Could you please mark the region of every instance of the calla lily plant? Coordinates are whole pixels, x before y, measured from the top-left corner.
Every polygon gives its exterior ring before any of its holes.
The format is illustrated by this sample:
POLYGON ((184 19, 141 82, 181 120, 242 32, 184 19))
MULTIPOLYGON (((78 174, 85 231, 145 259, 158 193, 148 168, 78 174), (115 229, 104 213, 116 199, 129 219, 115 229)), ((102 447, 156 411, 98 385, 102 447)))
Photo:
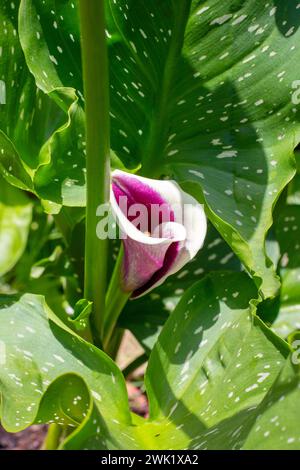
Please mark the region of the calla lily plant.
POLYGON ((126 461, 122 451, 154 450, 145 463, 198 464, 198 450, 300 450, 300 363, 300 170, 299 161, 300 121, 300 53, 300 1, 230 0, 225 1, 207 0, 4 0, 0 1, 0 239, 0 449, 6 432, 21 432, 31 425, 50 424, 43 449, 93 450, 98 464, 121 463, 132 466, 143 458, 140 453, 126 461), (121 457, 114 457, 113 451, 121 451, 121 457))

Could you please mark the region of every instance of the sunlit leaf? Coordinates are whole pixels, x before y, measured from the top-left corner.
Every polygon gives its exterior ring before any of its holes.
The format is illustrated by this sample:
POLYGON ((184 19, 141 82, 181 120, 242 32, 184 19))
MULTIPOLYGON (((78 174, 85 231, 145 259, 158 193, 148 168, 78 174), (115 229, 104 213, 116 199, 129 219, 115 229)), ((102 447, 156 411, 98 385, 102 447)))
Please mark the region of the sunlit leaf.
MULTIPOLYGON (((5 178, 11 183, 23 189, 28 189, 37 194, 40 198, 59 204, 74 206, 85 206, 85 178, 84 169, 85 165, 84 144, 84 116, 73 88, 57 90, 49 96, 39 89, 25 62, 18 35, 18 2, 5 2, 0 9, 1 21, 5 26, 0 33, 1 61, 1 70, 5 93, 5 102, 0 105, 0 168, 5 178)), ((48 206, 48 211, 57 211, 56 207, 48 206)), ((47 72, 43 71, 44 79, 47 72)))
POLYGON ((296 330, 300 330, 300 291, 299 287, 300 275, 300 242, 299 238, 300 230, 300 207, 297 205, 289 205, 282 209, 276 221, 275 227, 281 253, 281 258, 279 264, 279 271, 281 276, 282 282, 280 297, 276 303, 270 307, 272 324, 272 327, 276 333, 285 338, 296 330))
MULTIPOLYGON (((270 399, 265 398, 268 392, 274 396, 274 407, 279 406, 280 390, 279 385, 273 385, 290 349, 267 329, 258 318, 252 316, 249 309, 249 300, 256 294, 252 283, 244 274, 219 275, 208 276, 187 292, 168 321, 151 355, 147 375, 147 388, 150 401, 150 418, 164 423, 163 431, 157 442, 165 440, 168 427, 174 426, 172 442, 176 448, 178 432, 184 432, 189 448, 200 449, 238 449, 243 447, 258 418, 266 420, 265 415, 270 417, 269 408, 270 399), (160 380, 156 380, 157 370, 161 371, 160 380)), ((286 426, 287 433, 292 432, 295 439, 295 446, 300 447, 300 436, 299 432, 282 413, 281 426, 286 426)), ((290 385, 290 375, 282 377, 282 387, 295 391, 295 397, 299 403, 299 375, 294 379, 298 385, 298 390, 290 385)), ((282 445, 277 442, 273 444, 271 438, 260 445, 265 448, 272 448, 277 444, 280 449, 282 445)), ((291 413, 294 405, 291 404, 287 416, 291 413)))
POLYGON ((1 176, 0 179, 0 277, 12 269, 24 252, 30 227, 32 215, 32 204, 28 197, 23 193, 5 182, 1 176))
MULTIPOLYGON (((98 402, 107 422, 118 419, 125 423, 129 421, 129 414, 125 388, 121 374, 112 361, 99 350, 75 335, 62 324, 46 305, 42 297, 28 294, 23 296, 19 300, 7 297, 1 297, 1 308, 0 312, 1 322, 0 340, 1 344, 1 356, 0 383, 2 398, 1 420, 6 429, 12 432, 23 429, 36 420, 41 399, 51 383, 59 377, 63 378, 64 374, 73 374, 83 377, 94 399, 98 402)), ((81 399, 78 395, 76 399, 79 409, 82 409, 81 399)), ((53 420, 57 412, 56 408, 51 414, 53 420)))
MULTIPOLYGON (((256 279, 265 296, 272 296, 277 290, 279 285, 270 262, 265 256, 264 239, 272 221, 272 208, 282 190, 294 174, 293 151, 299 140, 299 112, 295 104, 298 76, 295 64, 299 58, 298 53, 300 12, 295 2, 283 3, 275 0, 270 3, 254 0, 243 2, 210 0, 204 4, 198 0, 185 0, 179 3, 169 0, 153 0, 149 1, 107 0, 107 38, 109 49, 111 90, 112 148, 129 169, 141 163, 144 175, 158 177, 165 175, 193 185, 193 191, 207 204, 209 217, 256 279)), ((20 27, 21 40, 27 63, 41 89, 49 94, 59 87, 72 87, 82 93, 78 20, 75 2, 49 2, 21 0, 20 27)))
POLYGON ((300 153, 298 149, 296 153, 296 158, 297 172, 293 179, 288 186, 288 193, 287 200, 288 204, 295 204, 299 205, 300 203, 300 153))
POLYGON ((278 449, 291 450, 300 450, 300 442, 299 423, 297 419, 300 401, 299 385, 300 379, 300 373, 299 364, 294 364, 288 361, 275 383, 268 393, 265 399, 257 410, 257 417, 252 430, 248 436, 242 449, 261 450, 274 450, 278 449))

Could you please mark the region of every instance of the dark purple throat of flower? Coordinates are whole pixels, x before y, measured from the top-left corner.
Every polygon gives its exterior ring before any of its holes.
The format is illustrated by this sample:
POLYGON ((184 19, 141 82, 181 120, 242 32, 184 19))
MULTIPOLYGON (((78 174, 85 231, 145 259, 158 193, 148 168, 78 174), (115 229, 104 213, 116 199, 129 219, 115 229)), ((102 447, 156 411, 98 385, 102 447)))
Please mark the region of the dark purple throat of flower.
MULTIPOLYGON (((139 205, 143 205, 144 209, 143 213, 147 220, 143 220, 142 231, 140 226, 133 224, 140 232, 149 237, 149 244, 129 237, 123 239, 124 246, 123 279, 123 288, 127 291, 132 291, 132 298, 138 297, 148 290, 162 278, 166 275, 174 263, 179 253, 179 243, 178 241, 161 244, 151 244, 151 239, 155 230, 165 222, 175 222, 175 216, 171 206, 164 200, 160 194, 143 182, 131 176, 129 177, 122 175, 113 178, 112 187, 115 198, 118 205, 124 215, 130 223, 134 223, 138 215, 136 210, 130 211, 130 209, 135 209, 139 205), (153 217, 153 208, 158 212, 154 222, 153 217), (126 207, 122 204, 126 199, 126 207), (146 231, 143 228, 148 227, 146 231)), ((155 233, 155 240, 159 237, 155 233)))

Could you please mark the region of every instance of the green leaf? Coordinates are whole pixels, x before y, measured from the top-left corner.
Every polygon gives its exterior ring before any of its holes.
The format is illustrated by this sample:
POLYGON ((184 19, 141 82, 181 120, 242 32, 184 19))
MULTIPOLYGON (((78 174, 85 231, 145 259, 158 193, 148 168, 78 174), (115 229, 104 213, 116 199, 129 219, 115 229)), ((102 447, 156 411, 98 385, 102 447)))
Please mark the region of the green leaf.
POLYGON ((243 449, 259 450, 300 450, 300 435, 299 428, 298 413, 300 402, 300 395, 299 391, 300 375, 299 363, 294 366, 292 362, 288 361, 275 383, 268 393, 265 399, 257 410, 257 417, 252 429, 246 440, 243 449))
MULTIPOLYGON (((70 326, 69 319, 69 314, 76 302, 81 296, 75 270, 73 261, 70 260, 71 256, 62 239, 61 235, 55 227, 53 218, 44 213, 42 207, 38 204, 33 204, 33 212, 32 221, 22 256, 18 260, 17 264, 4 276, 3 280, 5 284, 3 292, 7 292, 6 286, 10 286, 9 292, 17 292, 21 294, 28 292, 35 294, 39 294, 44 296, 48 305, 63 322, 70 326)), ((11 189, 16 192, 16 188, 11 189)))
POLYGON ((281 258, 279 263, 279 267, 282 283, 280 298, 277 304, 277 310, 273 305, 273 318, 272 327, 276 333, 285 338, 296 330, 300 330, 300 291, 299 287, 300 271, 300 245, 299 241, 300 219, 300 207, 297 205, 288 205, 281 209, 275 224, 276 233, 280 248, 281 258))
MULTIPOLYGON (((2 297, 0 314, 1 326, 0 340, 1 348, 0 386, 2 396, 1 405, 1 420, 4 427, 11 432, 16 432, 39 420, 38 413, 42 396, 47 404, 46 409, 42 409, 39 413, 55 420, 58 410, 51 400, 47 398, 48 388, 56 379, 60 379, 60 384, 67 382, 70 374, 82 377, 98 407, 109 429, 112 420, 119 420, 124 423, 130 422, 125 384, 120 371, 116 366, 106 355, 96 348, 83 340, 62 324, 46 305, 41 296, 27 294, 18 299, 2 297)), ((77 411, 78 420, 83 421, 82 407, 91 406, 85 399, 87 392, 83 389, 83 397, 77 395, 78 384, 74 390, 68 383, 66 395, 56 397, 59 402, 68 401, 68 408, 73 403, 70 413, 66 408, 63 414, 74 416, 74 408, 81 410, 81 414, 77 411)), ((64 417, 59 416, 59 422, 64 417)))
MULTIPOLYGON (((3 52, 1 56, 1 72, 5 80, 5 103, 0 106, 0 168, 3 175, 9 182, 23 189, 28 189, 52 204, 45 202, 48 212, 57 212, 57 205, 65 205, 81 207, 85 205, 85 181, 84 114, 78 102, 78 98, 74 90, 66 88, 53 91, 49 96, 36 87, 35 81, 27 67, 18 37, 17 17, 19 2, 3 4, 0 8, 1 22, 6 25, 0 34, 0 47, 3 52), (17 84, 15 78, 18 73, 17 84)), ((46 71, 42 70, 43 76, 46 77, 46 71)))
POLYGON ((86 202, 85 185, 85 119, 83 111, 73 90, 58 91, 55 94, 55 98, 66 99, 69 104, 66 108, 67 120, 57 129, 53 133, 45 143, 41 149, 39 155, 40 164, 34 176, 34 186, 36 191, 40 198, 53 202, 60 205, 75 207, 84 207, 86 202))
MULTIPOLYGON (((53 221, 43 213, 42 208, 32 201, 32 220, 29 229, 26 245, 24 251, 17 264, 12 271, 5 276, 7 283, 12 285, 15 289, 14 281, 18 284, 22 284, 27 282, 34 264, 43 257, 48 256, 53 248, 53 240, 51 240, 51 232, 53 229, 53 221)), ((14 191, 18 191, 16 189, 11 186, 14 191)))
POLYGON ((70 320, 75 326, 78 330, 83 330, 87 328, 88 324, 89 317, 91 313, 93 303, 85 299, 80 299, 76 304, 74 310, 74 312, 70 320))
POLYGON ((27 64, 35 79, 38 87, 46 94, 56 91, 63 87, 73 88, 75 90, 82 90, 83 87, 82 76, 79 25, 79 19, 77 9, 77 2, 48 0, 47 3, 40 0, 20 0, 19 25, 20 38, 26 59, 27 64))
MULTIPOLYGON (((295 105, 297 70, 294 65, 299 60, 297 44, 299 40, 300 11, 295 3, 270 5, 262 0, 249 0, 245 2, 208 0, 205 5, 199 0, 185 0, 179 3, 171 0, 134 1, 130 0, 107 0, 107 38, 109 49, 111 90, 112 148, 129 169, 142 164, 142 172, 148 176, 168 176, 188 185, 207 206, 208 216, 254 277, 266 297, 274 295, 279 285, 272 264, 265 254, 264 242, 266 234, 272 223, 272 209, 280 193, 294 175, 293 151, 299 140, 299 112, 295 105)), ((20 36, 27 63, 41 89, 48 94, 59 87, 72 87, 82 93, 78 21, 75 3, 65 2, 22 0, 20 12, 20 36)))
POLYGON ((32 204, 28 197, 22 192, 13 187, 7 183, 0 176, 0 277, 11 270, 20 258, 25 250, 32 217, 32 204))
POLYGON ((216 401, 210 410, 217 413, 207 415, 208 423, 217 415, 224 413, 235 413, 235 409, 241 409, 248 403, 264 395, 266 383, 259 384, 247 393, 245 389, 253 384, 253 380, 269 361, 274 362, 274 371, 280 368, 281 363, 280 356, 285 354, 285 348, 282 342, 274 336, 270 335, 259 320, 251 315, 249 304, 257 295, 255 284, 244 274, 231 274, 217 273, 206 277, 195 285, 186 293, 168 321, 151 356, 148 371, 148 392, 151 396, 152 416, 159 417, 167 416, 175 403, 182 399, 189 404, 189 409, 197 414, 208 400, 208 396, 213 397, 216 401), (154 377, 156 369, 163 370, 165 379, 155 383, 154 377), (231 406, 223 408, 231 391, 231 406), (195 389, 199 390, 198 402, 192 394, 195 389), (222 395, 216 393, 222 381, 222 395), (168 395, 166 387, 170 389, 168 395))
MULTIPOLYGON (((252 282, 243 274, 216 274, 207 277, 192 287, 184 296, 165 326, 151 355, 147 373, 147 391, 150 402, 150 422, 162 422, 162 432, 157 438, 157 444, 167 439, 168 431, 172 435, 171 448, 181 448, 177 439, 185 440, 187 447, 195 449, 239 449, 245 445, 252 446, 247 440, 253 433, 256 420, 270 416, 270 402, 275 407, 282 406, 279 402, 280 396, 278 384, 274 384, 282 367, 288 367, 289 347, 264 326, 260 320, 251 314, 251 300, 256 292, 252 282), (160 380, 157 380, 157 370, 160 370, 160 380), (179 432, 185 435, 179 438, 179 432)), ((281 418, 281 426, 285 426, 287 434, 295 435, 295 445, 300 448, 300 433, 288 419, 295 408, 292 404, 281 418)), ((295 376, 292 386, 289 375, 283 375, 281 387, 294 391, 296 399, 300 400, 299 383, 299 376, 295 376)), ((262 448, 281 448, 282 444, 269 439, 264 443, 260 435, 262 448)))
POLYGON ((288 190, 287 203, 292 205, 295 204, 299 205, 300 203, 300 153, 298 149, 295 155, 296 157, 297 172, 293 179, 288 186, 288 190))
POLYGON ((11 3, 3 3, 0 9, 1 22, 6 25, 0 32, 1 58, 1 71, 5 85, 5 103, 0 106, 0 140, 1 154, 0 164, 5 178, 12 183, 24 189, 33 190, 32 180, 34 171, 40 164, 39 153, 41 148, 55 130, 63 124, 64 118, 64 113, 53 100, 36 88, 35 81, 27 68, 18 37, 18 11, 19 1, 11 3))

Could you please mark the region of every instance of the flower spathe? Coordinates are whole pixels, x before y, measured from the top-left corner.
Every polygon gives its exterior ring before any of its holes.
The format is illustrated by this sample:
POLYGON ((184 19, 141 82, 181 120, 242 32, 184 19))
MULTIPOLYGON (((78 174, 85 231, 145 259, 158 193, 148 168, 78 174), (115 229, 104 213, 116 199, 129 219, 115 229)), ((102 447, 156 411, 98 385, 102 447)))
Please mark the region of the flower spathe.
POLYGON ((202 246, 206 235, 207 227, 206 218, 203 207, 191 196, 182 190, 176 182, 167 180, 154 180, 117 170, 112 173, 111 198, 111 208, 123 235, 124 255, 122 270, 122 287, 124 291, 132 292, 131 298, 135 298, 147 293, 164 282, 167 277, 177 272, 194 257, 202 246), (144 217, 138 219, 143 221, 144 226, 137 226, 137 212, 140 216, 141 211, 136 209, 142 208, 144 217), (126 208, 122 202, 126 201, 126 208))

